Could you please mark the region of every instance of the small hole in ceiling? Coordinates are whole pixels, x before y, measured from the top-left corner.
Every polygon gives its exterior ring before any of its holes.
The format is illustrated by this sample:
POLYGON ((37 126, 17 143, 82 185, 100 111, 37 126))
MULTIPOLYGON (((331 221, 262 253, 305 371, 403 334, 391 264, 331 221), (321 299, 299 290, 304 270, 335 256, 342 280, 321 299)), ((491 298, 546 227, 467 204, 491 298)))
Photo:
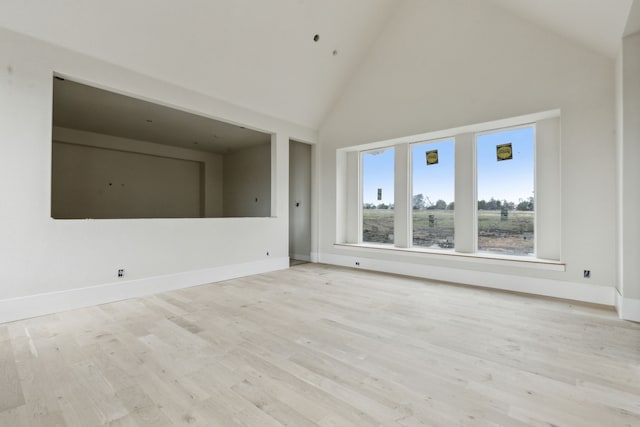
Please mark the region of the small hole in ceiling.
POLYGON ((313 38, 314 42, 318 42, 320 37, 319 34, 315 34, 313 38))
POLYGON ((333 56, 336 56, 338 54, 338 50, 333 50, 333 53, 332 51, 333 56))

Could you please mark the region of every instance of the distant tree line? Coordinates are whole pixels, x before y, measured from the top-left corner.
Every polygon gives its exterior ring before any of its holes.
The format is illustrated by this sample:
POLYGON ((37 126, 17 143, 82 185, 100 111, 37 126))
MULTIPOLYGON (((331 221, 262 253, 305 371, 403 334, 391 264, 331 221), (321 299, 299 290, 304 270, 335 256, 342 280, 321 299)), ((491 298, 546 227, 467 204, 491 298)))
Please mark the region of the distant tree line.
POLYGON ((364 209, 389 209, 393 210, 394 209, 394 205, 393 203, 389 204, 381 203, 377 205, 372 203, 364 203, 363 206, 364 209))
POLYGON ((412 206, 414 210, 454 210, 454 203, 452 202, 448 204, 445 200, 439 199, 434 203, 427 197, 422 194, 418 194, 413 196, 412 206))
MULTIPOLYGON (((526 200, 521 200, 517 203, 504 200, 497 200, 493 197, 488 201, 482 200, 478 201, 478 210, 499 210, 534 211, 534 197, 530 197, 526 200)), ((455 206, 453 202, 448 203, 444 200, 440 199, 434 203, 422 194, 418 194, 413 196, 412 206, 414 210, 454 210, 455 206)), ((394 203, 389 204, 381 203, 377 205, 373 203, 363 203, 363 209, 394 209, 394 203)))
POLYGON ((516 203, 503 200, 502 201, 492 198, 488 201, 482 200, 478 201, 478 210, 500 210, 504 209, 508 210, 527 211, 534 211, 534 197, 530 197, 526 200, 520 200, 516 205, 516 203))
MULTIPOLYGON (((534 198, 530 197, 526 200, 520 200, 516 205, 516 203, 504 200, 497 200, 492 197, 489 201, 483 200, 478 201, 478 210, 501 210, 534 211, 534 198)), ((440 198, 433 204, 427 196, 426 198, 423 194, 418 194, 413 196, 412 206, 414 210, 453 210, 455 206, 454 202, 448 203, 440 198)))

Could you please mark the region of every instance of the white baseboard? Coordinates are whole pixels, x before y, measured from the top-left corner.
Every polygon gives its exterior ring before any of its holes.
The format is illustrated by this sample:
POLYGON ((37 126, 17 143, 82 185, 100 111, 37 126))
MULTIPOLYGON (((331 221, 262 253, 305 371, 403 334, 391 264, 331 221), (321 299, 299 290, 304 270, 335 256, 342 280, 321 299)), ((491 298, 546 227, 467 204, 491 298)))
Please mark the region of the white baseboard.
POLYGON ((614 306, 615 302, 615 289, 611 287, 521 276, 502 274, 418 264, 367 258, 360 256, 348 256, 320 253, 319 262, 349 267, 354 267, 356 261, 360 263, 357 268, 456 283, 525 293, 573 300, 592 303, 614 306))
POLYGON ((317 252, 311 252, 310 255, 310 262, 316 263, 320 262, 319 259, 319 253, 317 252))
POLYGON ((290 257, 290 259, 294 259, 295 260, 311 262, 311 258, 310 254, 291 254, 290 257))
POLYGON ((616 292, 616 301, 615 303, 620 319, 632 321, 636 322, 640 322, 640 299, 626 298, 621 295, 617 289, 616 292))
POLYGON ((230 265, 134 280, 121 281, 94 286, 8 299, 0 300, 0 323, 2 323, 80 308, 132 298, 141 297, 157 293, 200 285, 289 268, 289 257, 284 257, 245 263, 230 265))

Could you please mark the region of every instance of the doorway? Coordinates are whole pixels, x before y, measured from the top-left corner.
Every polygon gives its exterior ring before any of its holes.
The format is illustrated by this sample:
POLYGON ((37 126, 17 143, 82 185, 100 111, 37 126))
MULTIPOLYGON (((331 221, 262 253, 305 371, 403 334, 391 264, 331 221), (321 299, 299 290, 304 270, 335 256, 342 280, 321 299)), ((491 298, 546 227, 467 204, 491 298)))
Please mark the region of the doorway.
POLYGON ((310 262, 311 242, 311 145, 291 140, 290 139, 289 162, 289 255, 292 265, 301 262, 310 262))

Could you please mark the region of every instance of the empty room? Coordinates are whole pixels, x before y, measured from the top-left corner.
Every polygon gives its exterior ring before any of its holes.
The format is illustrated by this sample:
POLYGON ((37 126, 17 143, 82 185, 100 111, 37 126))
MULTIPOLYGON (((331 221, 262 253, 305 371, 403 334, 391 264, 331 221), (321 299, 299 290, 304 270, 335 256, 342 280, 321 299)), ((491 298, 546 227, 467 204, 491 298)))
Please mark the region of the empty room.
POLYGON ((210 0, 82 0, 0 0, 0 427, 313 426, 640 426, 640 0, 210 0))

